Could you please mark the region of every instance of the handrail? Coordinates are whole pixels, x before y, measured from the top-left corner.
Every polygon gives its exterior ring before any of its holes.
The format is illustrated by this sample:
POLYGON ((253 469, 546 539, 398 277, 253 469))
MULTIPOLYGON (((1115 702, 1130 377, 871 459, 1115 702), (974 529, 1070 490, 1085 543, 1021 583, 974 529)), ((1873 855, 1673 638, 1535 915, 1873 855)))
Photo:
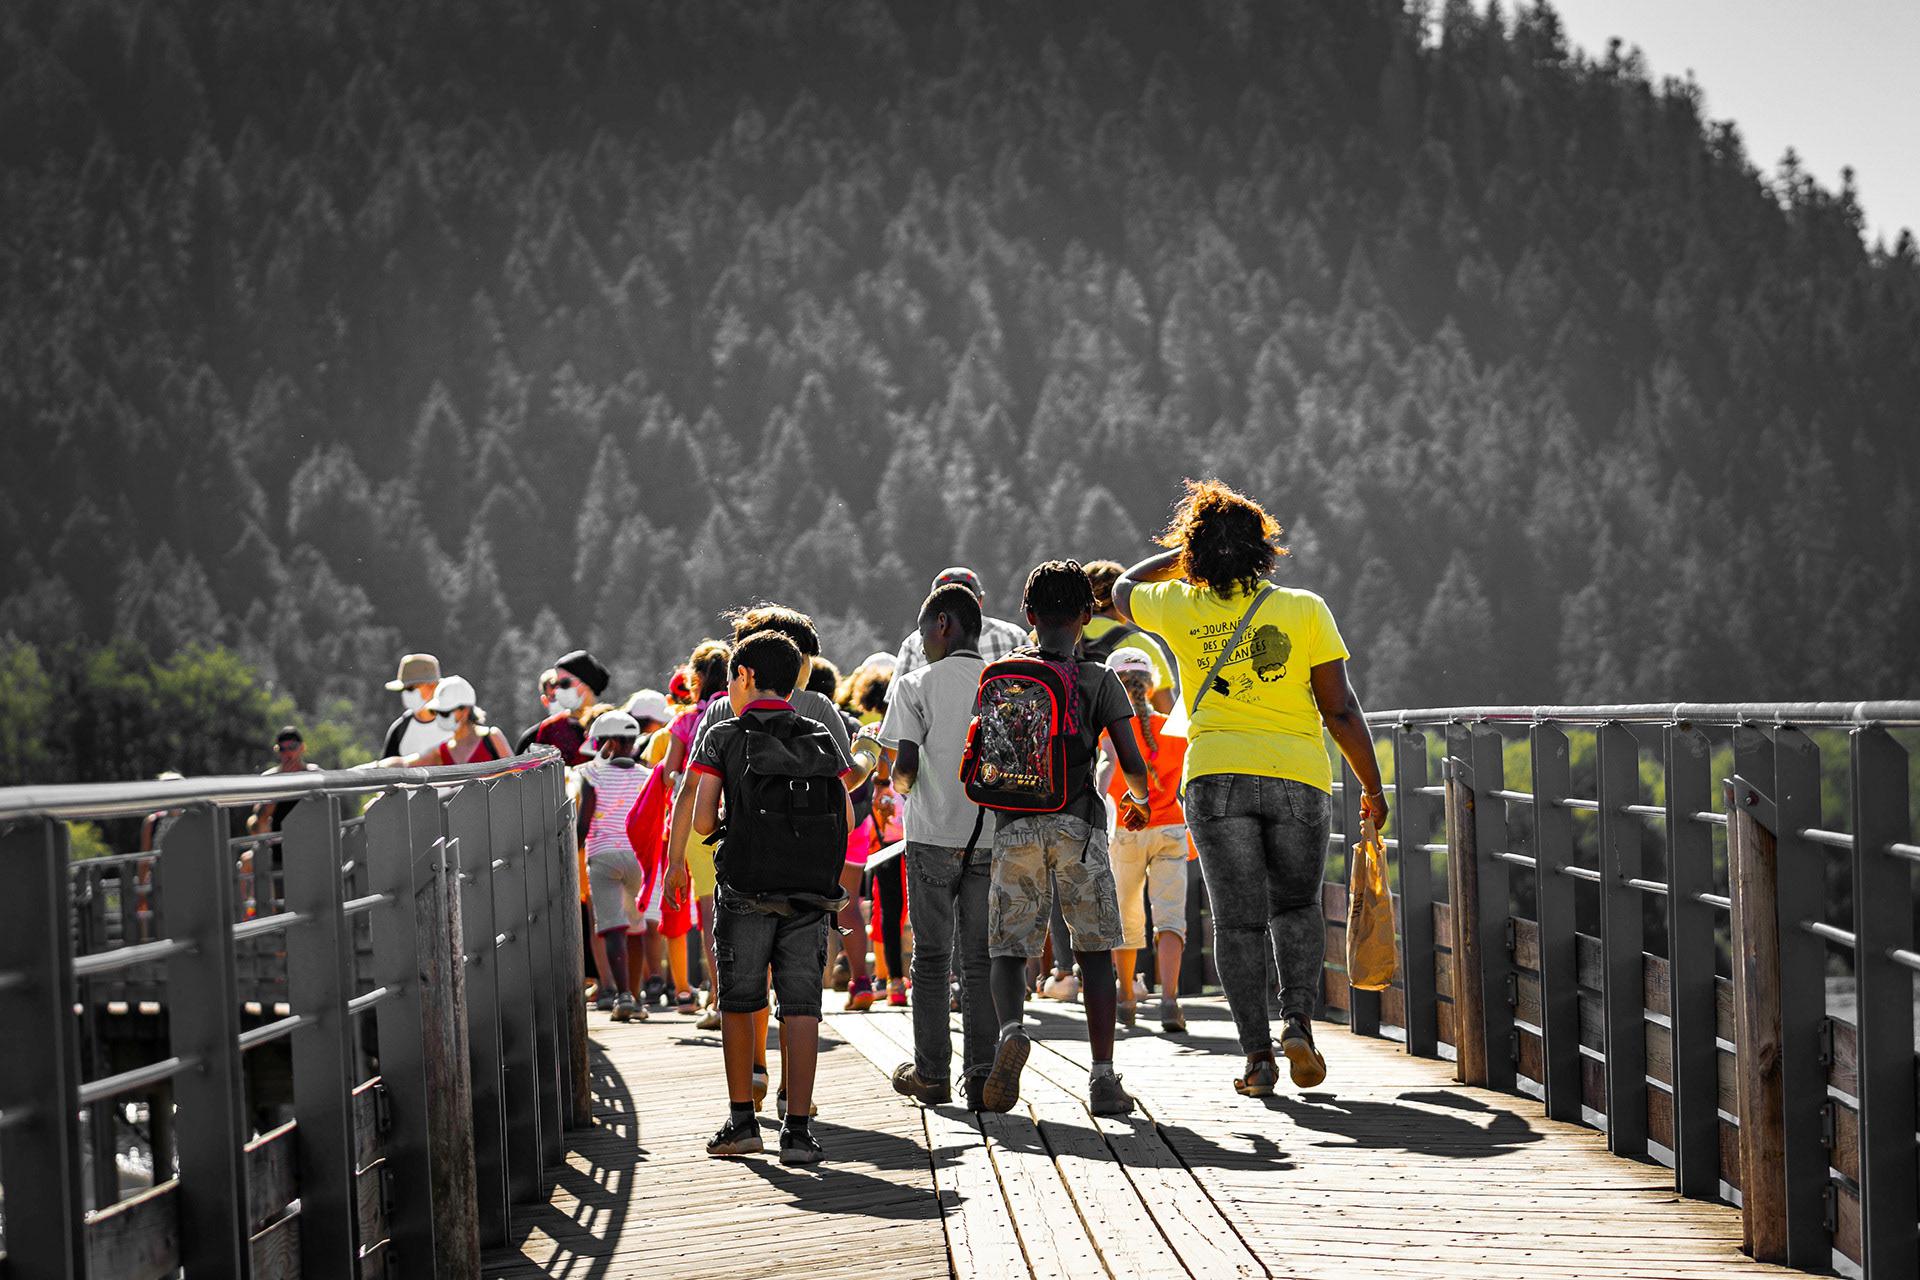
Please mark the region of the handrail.
POLYGON ((531 770, 557 754, 552 748, 538 745, 527 753, 506 760, 428 767, 363 768, 284 774, 205 777, 176 780, 0 788, 0 821, 39 818, 70 820, 143 816, 154 811, 209 801, 225 806, 307 798, 324 793, 368 792, 397 787, 437 786, 494 779, 531 770))
POLYGON ((1494 705, 1372 711, 1365 718, 1374 727, 1461 722, 1505 722, 1527 724, 1550 722, 1597 724, 1611 722, 1660 724, 1687 723, 1920 727, 1920 701, 1865 701, 1853 702, 1713 703, 1654 703, 1606 705, 1494 705))

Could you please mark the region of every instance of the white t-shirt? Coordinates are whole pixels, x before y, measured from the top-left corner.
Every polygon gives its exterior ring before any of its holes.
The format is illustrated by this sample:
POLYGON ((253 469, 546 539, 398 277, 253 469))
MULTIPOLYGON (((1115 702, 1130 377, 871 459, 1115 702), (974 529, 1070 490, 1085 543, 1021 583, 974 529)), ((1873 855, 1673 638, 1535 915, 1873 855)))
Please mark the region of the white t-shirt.
MULTIPOLYGON (((967 798, 958 775, 984 661, 975 650, 951 654, 939 661, 895 677, 891 685, 887 712, 878 734, 883 745, 896 749, 902 741, 916 742, 921 750, 915 785, 905 799, 904 832, 909 842, 965 849, 981 810, 967 798)), ((983 832, 982 840, 991 840, 991 823, 983 832)))
POLYGON ((451 732, 440 727, 437 718, 430 718, 424 721, 410 716, 406 727, 401 735, 397 754, 409 757, 435 748, 454 737, 451 732))

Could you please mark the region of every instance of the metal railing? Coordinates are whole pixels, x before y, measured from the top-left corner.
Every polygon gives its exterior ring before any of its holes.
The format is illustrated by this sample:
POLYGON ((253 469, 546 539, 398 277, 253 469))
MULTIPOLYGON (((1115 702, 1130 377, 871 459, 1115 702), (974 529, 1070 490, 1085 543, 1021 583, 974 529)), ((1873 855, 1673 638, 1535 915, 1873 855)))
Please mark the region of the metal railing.
POLYGON ((24 1277, 323 1276, 478 1274, 481 1247, 507 1241, 509 1204, 541 1200, 564 1157, 563 1129, 589 1124, 578 883, 570 808, 557 756, 544 750, 509 761, 431 769, 355 770, 266 777, 0 790, 0 860, 10 892, 0 898, 0 1022, 13 1042, 0 1060, 0 1189, 4 1190, 7 1274, 24 1277), (66 822, 156 813, 172 812, 156 853, 69 864, 66 822), (124 1200, 111 1164, 113 1112, 131 1098, 148 1106, 156 1186, 124 1200), (263 1128, 250 1113, 249 1063, 263 1051, 287 1054, 292 1124, 263 1128), (299 800, 277 835, 234 838, 229 829, 240 806, 299 800), (144 1060, 126 1062, 126 1035, 103 1071, 102 1027, 150 1014, 144 1060))
MULTIPOLYGON (((1920 1177, 1916 1176, 1915 972, 1920 970, 1909 750, 1894 732, 1920 725, 1920 702, 1447 708, 1371 713, 1396 805, 1387 842, 1397 895, 1403 963, 1390 991, 1348 991, 1338 964, 1346 891, 1327 886, 1330 952, 1326 999, 1359 1033, 1403 1035, 1410 1053, 1454 1057, 1462 1081, 1539 1096, 1549 1117, 1603 1128, 1615 1153, 1669 1163, 1681 1194, 1740 1202, 1750 1254, 1813 1270, 1856 1266, 1874 1280, 1920 1275, 1920 1177), (1507 770, 1523 761, 1527 786, 1511 786, 1507 770)), ((1357 832, 1358 787, 1349 771, 1338 788, 1342 832, 1357 832)))

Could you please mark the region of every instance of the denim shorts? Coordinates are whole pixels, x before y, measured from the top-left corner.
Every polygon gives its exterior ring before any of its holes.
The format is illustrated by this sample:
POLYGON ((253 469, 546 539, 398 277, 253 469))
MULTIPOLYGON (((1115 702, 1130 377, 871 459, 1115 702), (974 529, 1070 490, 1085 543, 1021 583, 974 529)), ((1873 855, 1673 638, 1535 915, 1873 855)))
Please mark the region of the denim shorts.
POLYGON ((718 1006, 723 1013, 754 1013, 768 1006, 769 970, 780 1017, 820 1017, 822 1009, 822 980, 826 963, 827 915, 819 910, 801 910, 790 916, 774 915, 733 906, 724 888, 717 895, 713 944, 719 979, 718 1006))

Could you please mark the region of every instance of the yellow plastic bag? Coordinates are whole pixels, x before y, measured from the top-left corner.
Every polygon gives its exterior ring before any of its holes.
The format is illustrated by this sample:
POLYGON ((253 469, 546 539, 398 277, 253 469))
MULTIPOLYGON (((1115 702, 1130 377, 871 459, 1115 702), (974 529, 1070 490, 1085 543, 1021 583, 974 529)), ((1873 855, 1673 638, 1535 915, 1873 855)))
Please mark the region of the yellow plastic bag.
POLYGON ((1387 882, 1385 849, 1370 819, 1362 817, 1361 841, 1354 845, 1350 862, 1350 883, 1346 965, 1350 987, 1377 992, 1390 986, 1397 969, 1395 929, 1392 903, 1387 882))

